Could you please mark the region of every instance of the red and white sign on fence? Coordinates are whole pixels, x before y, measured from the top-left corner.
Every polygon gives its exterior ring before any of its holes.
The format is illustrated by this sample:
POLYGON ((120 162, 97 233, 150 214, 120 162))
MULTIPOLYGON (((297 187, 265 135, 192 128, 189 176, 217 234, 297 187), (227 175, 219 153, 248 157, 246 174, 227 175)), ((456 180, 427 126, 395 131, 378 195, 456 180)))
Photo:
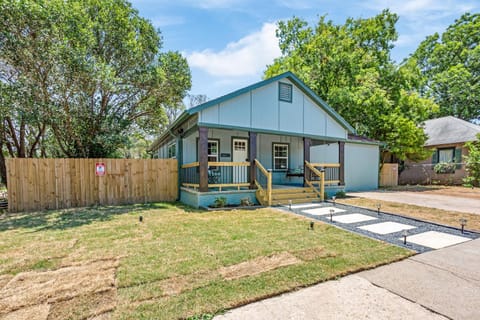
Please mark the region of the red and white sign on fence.
POLYGON ((97 176, 104 176, 106 173, 105 163, 101 162, 97 162, 95 166, 96 177, 97 176))

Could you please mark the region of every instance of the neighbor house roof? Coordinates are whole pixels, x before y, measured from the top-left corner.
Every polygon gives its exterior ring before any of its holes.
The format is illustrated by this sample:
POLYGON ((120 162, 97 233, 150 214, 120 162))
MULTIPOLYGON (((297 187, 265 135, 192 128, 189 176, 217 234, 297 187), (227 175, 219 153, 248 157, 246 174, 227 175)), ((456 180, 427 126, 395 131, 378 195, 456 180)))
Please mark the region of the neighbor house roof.
POLYGON ((424 131, 427 135, 428 139, 425 146, 431 146, 467 142, 476 140, 476 136, 480 131, 480 126, 471 123, 452 116, 439 118, 425 121, 424 126, 424 131))
POLYGON ((355 129, 342 117, 295 75, 291 72, 287 72, 240 89, 215 99, 211 100, 192 108, 186 110, 169 126, 169 130, 165 132, 150 146, 149 150, 153 150, 157 146, 169 135, 170 130, 180 124, 191 116, 203 110, 217 105, 227 100, 231 99, 255 89, 265 86, 273 82, 286 78, 296 85, 300 90, 312 99, 315 103, 323 108, 323 110, 339 123, 342 127, 346 129, 348 133, 355 133, 355 129))

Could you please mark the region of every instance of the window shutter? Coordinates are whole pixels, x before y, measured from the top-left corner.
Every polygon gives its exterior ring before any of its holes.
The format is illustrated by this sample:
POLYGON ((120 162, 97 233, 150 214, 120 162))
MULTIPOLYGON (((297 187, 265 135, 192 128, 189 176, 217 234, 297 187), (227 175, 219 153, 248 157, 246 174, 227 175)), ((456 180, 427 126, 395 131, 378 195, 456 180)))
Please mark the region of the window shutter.
POLYGON ((432 155, 432 171, 433 169, 436 163, 437 165, 438 161, 438 150, 435 149, 432 155))
POLYGON ((462 165, 462 148, 460 147, 455 149, 455 157, 456 169, 461 169, 462 165))

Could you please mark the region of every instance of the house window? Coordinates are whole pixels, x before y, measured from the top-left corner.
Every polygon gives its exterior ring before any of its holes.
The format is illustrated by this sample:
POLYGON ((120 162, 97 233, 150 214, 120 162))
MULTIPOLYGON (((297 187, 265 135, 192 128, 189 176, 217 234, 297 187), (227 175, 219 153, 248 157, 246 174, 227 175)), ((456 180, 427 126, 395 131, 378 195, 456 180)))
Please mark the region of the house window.
POLYGON ((293 87, 291 84, 279 82, 279 100, 282 101, 291 103, 292 101, 292 95, 293 87))
POLYGON ((219 156, 219 149, 218 144, 219 146, 218 140, 208 140, 208 161, 211 162, 218 162, 219 156))
POLYGON ((172 143, 168 145, 167 150, 167 157, 170 158, 175 158, 176 156, 176 144, 174 143, 172 143))
POLYGON ((438 152, 438 162, 441 163, 449 163, 454 162, 455 152, 455 148, 449 148, 447 149, 439 149, 438 152))
POLYGON ((275 170, 284 171, 288 170, 288 144, 282 144, 274 143, 273 146, 273 169, 275 170))

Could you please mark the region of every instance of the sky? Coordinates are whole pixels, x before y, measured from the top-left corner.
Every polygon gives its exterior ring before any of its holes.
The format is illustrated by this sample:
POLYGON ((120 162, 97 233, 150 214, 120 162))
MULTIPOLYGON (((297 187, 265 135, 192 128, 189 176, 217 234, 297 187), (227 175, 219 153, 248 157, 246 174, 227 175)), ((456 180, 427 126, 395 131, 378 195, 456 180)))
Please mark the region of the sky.
POLYGON ((359 18, 368 18, 376 15, 386 8, 400 16, 397 25, 398 39, 392 52, 392 57, 395 61, 400 62, 414 52, 420 42, 427 36, 436 32, 441 33, 465 12, 480 12, 480 0, 306 0, 135 0, 130 0, 141 16, 150 20, 154 26, 160 29, 163 39, 163 50, 179 51, 187 58, 192 74, 192 88, 189 94, 205 94, 210 100, 261 80, 267 65, 271 64, 275 58, 280 56, 277 38, 275 37, 276 23, 281 20, 288 20, 294 16, 304 19, 313 26, 323 14, 337 24, 343 24, 348 17, 359 18))

